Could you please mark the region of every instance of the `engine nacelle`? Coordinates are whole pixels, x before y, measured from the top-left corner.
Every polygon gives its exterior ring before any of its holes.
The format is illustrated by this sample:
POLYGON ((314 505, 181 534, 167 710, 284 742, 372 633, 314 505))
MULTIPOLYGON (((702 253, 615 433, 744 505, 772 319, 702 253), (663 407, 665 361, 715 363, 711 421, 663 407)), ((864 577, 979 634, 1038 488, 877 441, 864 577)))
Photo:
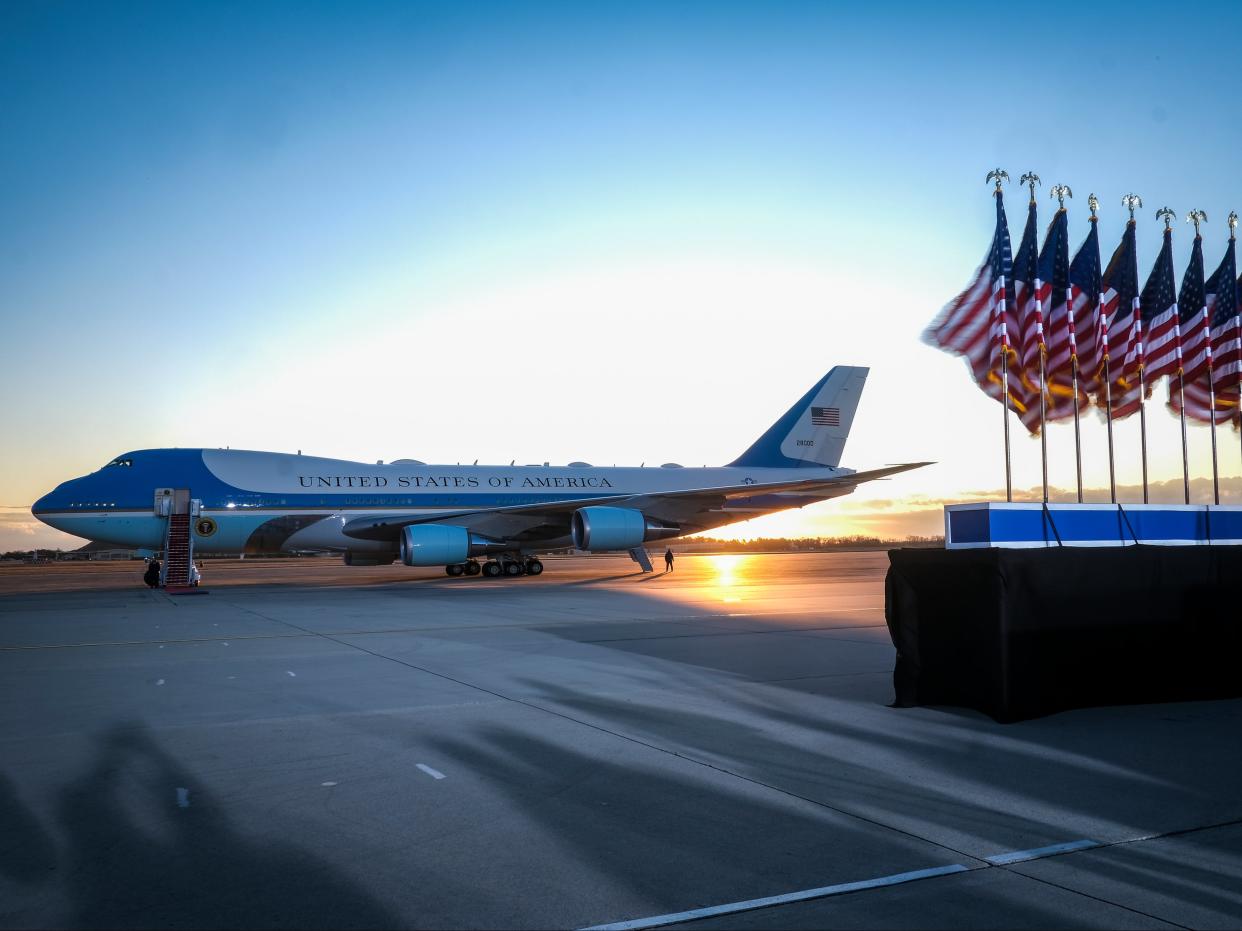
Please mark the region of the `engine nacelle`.
POLYGON ((647 517, 639 510, 604 506, 592 506, 577 510, 572 517, 571 532, 574 545, 577 549, 593 551, 628 550, 641 545, 645 542, 680 535, 680 528, 666 525, 647 517))
POLYGON ((508 548, 504 543, 470 532, 467 528, 448 525, 425 524, 409 526, 402 529, 400 541, 400 551, 402 562, 408 566, 443 566, 463 563, 473 556, 502 552, 508 548))
POLYGON ((345 552, 343 559, 344 565, 354 567, 388 565, 392 564, 396 558, 395 554, 387 553, 358 552, 350 550, 345 552))

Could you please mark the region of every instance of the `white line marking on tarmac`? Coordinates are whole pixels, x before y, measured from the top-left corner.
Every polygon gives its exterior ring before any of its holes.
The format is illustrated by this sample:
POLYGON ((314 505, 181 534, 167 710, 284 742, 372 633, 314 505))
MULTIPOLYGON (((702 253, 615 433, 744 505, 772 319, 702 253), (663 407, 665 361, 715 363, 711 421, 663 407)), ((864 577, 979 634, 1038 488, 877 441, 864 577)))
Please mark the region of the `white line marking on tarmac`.
POLYGON ((162 686, 165 684, 165 680, 161 678, 157 680, 155 684, 158 686, 162 686))
POLYGON ((296 677, 295 673, 291 671, 287 671, 287 675, 291 677, 296 677))
POLYGON ((333 787, 338 785, 338 783, 334 781, 326 781, 321 783, 321 786, 326 787, 333 787))
POLYGON ((1100 842, 1089 839, 1081 839, 1073 841, 1020 851, 1008 852, 987 857, 986 861, 995 865, 1004 865, 1032 860, 1063 853, 1093 848, 1100 846, 1100 842))
POLYGON ((839 884, 763 898, 701 908, 687 911, 593 926, 581 931, 632 931, 694 920, 706 917, 741 912, 777 905, 837 895, 867 889, 900 884, 917 880, 967 871, 967 867, 960 864, 938 867, 854 882, 839 884))
POLYGON ((420 763, 416 764, 416 768, 430 776, 434 779, 438 780, 446 778, 444 774, 433 768, 425 764, 420 763))
POLYGON ((179 787, 176 790, 176 799, 178 807, 183 808, 189 808, 189 792, 187 788, 179 787))

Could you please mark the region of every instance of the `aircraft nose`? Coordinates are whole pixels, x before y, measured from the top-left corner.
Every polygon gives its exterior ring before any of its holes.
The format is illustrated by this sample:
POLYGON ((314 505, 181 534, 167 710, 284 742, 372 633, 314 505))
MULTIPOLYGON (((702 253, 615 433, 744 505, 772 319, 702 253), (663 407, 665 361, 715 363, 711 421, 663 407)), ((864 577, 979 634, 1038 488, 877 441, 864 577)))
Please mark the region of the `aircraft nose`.
POLYGON ((31 507, 31 512, 37 517, 52 512, 64 510, 67 504, 69 487, 73 481, 62 483, 38 499, 31 507))
POLYGON ((52 500, 55 492, 49 492, 36 501, 31 508, 31 513, 37 516, 52 509, 52 500))

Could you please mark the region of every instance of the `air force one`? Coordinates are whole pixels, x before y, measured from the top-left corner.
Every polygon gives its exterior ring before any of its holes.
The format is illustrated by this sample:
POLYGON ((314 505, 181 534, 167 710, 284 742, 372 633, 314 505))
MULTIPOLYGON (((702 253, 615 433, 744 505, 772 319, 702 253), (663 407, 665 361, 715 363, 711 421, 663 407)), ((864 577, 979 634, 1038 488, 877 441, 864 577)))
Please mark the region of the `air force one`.
POLYGON ((388 565, 399 558, 406 566, 444 566, 448 575, 538 575, 544 570, 536 554, 571 547, 588 551, 627 551, 648 570, 650 566, 643 546, 851 493, 860 484, 929 464, 909 462, 858 473, 839 465, 869 369, 840 366, 833 368, 736 460, 723 467, 595 467, 579 462, 565 466, 437 466, 411 460, 372 464, 299 455, 226 449, 151 449, 123 454, 95 472, 63 483, 32 506, 33 515, 52 527, 96 542, 153 550, 168 549, 178 513, 192 547, 216 553, 341 552, 349 565, 388 565))

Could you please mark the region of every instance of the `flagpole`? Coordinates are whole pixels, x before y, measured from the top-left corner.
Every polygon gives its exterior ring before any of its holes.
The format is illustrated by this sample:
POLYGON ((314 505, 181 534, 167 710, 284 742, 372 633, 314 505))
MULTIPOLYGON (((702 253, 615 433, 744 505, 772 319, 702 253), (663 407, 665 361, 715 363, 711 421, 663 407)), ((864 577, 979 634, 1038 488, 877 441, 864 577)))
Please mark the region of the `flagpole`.
MULTIPOLYGON (((1079 376, 1079 367, 1076 340, 1075 323, 1073 313, 1073 291, 1072 286, 1067 285, 1066 300, 1071 347, 1072 382, 1074 410, 1074 424, 1077 482, 1077 502, 1083 504, 1082 450, 1081 445, 1079 376)), ((1096 214, 1098 206, 1098 200, 1093 193, 1088 196, 1088 203, 1091 214, 1089 222, 1097 222, 1096 214)))
MULTIPOLYGON (((1103 361, 1105 392, 1105 404, 1108 450, 1109 470, 1110 500, 1112 504, 1117 504, 1116 488, 1114 446, 1111 394, 1111 380, 1108 349, 1106 343, 1103 361)), ((1101 324, 1107 338, 1108 322, 1101 315, 1101 324)))
POLYGON ((1046 438, 1046 403, 1045 390, 1046 368, 1046 347, 1041 343, 1040 350, 1040 381, 1039 386, 1040 398, 1041 448, 1042 482, 1043 501, 1048 503, 1049 497, 1047 445, 1046 438))
MULTIPOLYGON (((1012 502, 1012 483, 1010 445, 1008 360, 1008 348, 1003 342, 1000 347, 1002 359, 1002 397, 1004 437, 1006 489, 1007 502, 1012 502)), ((1002 326, 1006 302, 1002 300, 999 311, 1002 318, 1002 326)), ((1002 276, 1002 288, 1006 287, 1002 276)))
MULTIPOLYGON (((1136 330, 1138 345, 1137 357, 1138 363, 1140 435, 1143 499, 1144 505, 1149 503, 1148 457, 1147 448, 1147 427, 1145 409, 1146 390, 1145 385, 1145 356, 1143 342, 1143 331, 1142 310, 1141 305, 1132 308, 1132 325, 1136 330)), ((1156 211, 1156 217, 1165 219, 1166 230, 1171 229, 1171 219, 1176 215, 1169 207, 1163 207, 1156 211)), ((1130 208, 1131 219, 1133 219, 1135 200, 1140 207, 1142 202, 1134 195, 1128 195, 1123 200, 1130 208)))
MULTIPOLYGON (((1112 319, 1104 315, 1101 295, 1101 310, 1100 314, 1101 336, 1100 342, 1103 349, 1103 362, 1105 393, 1105 404, 1108 448, 1109 468, 1110 500, 1112 504, 1117 504, 1115 469, 1115 457, 1112 409, 1110 361, 1110 352, 1108 340, 1112 319)), ((1133 219, 1133 207, 1131 206, 1130 215, 1133 219)))
MULTIPOLYGON (((1009 417, 1008 352, 1008 344, 1005 317, 1007 305, 1007 291, 1008 283, 1002 273, 1000 280, 1001 293, 1006 295, 997 306, 997 318, 995 322, 999 333, 1006 334, 999 341, 1001 358, 1003 429, 1006 488, 1006 501, 1012 503, 1012 482, 1009 417)), ((1002 181, 1009 180, 1008 173, 999 168, 987 173, 986 183, 995 182, 994 197, 1001 197, 1002 181)))
MULTIPOLYGON (((1183 458, 1184 484, 1184 495, 1186 504, 1190 504, 1190 485, 1189 476, 1187 420, 1185 409, 1184 370, 1184 360, 1182 354, 1180 334, 1180 321, 1175 321, 1176 332, 1178 343, 1178 384, 1181 437, 1183 458)), ((1187 215, 1186 220, 1194 224, 1196 241, 1200 241, 1200 224, 1208 219, 1206 212, 1195 208, 1187 215)), ((1178 314, 1182 311, 1179 307, 1178 314)))
POLYGON ((1184 479, 1184 496, 1186 505, 1190 503, 1190 495, 1187 424, 1185 410, 1184 377, 1184 370, 1179 361, 1178 373, 1178 381, 1179 403, 1184 479))
MULTIPOLYGON (((1074 423, 1077 483, 1077 503, 1083 503, 1082 454, 1081 445, 1080 422, 1079 379, 1079 370, 1076 350, 1071 356, 1072 372, 1072 389, 1074 393, 1074 423)), ((1067 289, 1067 302, 1072 303, 1070 293, 1067 289)))
MULTIPOLYGON (((1212 384, 1212 404, 1213 456, 1215 495, 1215 503, 1219 505, 1219 486, 1216 471, 1215 428, 1215 403, 1214 384, 1212 384)), ((1227 219, 1230 230, 1230 242, 1234 242, 1236 235, 1236 230, 1239 220, 1238 214, 1232 210, 1227 219)), ((1205 325, 1209 326, 1208 332, 1209 346, 1210 348, 1210 322, 1205 320, 1205 325)), ((1211 369, 1209 367, 1209 383, 1212 383, 1211 369)), ((1242 444, 1242 434, 1240 434, 1240 444, 1242 444)), ((1238 425, 1242 428, 1242 422, 1238 425)), ((1211 358, 1209 355, 1209 363, 1211 358)))
MULTIPOLYGON (((1211 338, 1211 317, 1205 313, 1204 325, 1205 333, 1205 349, 1207 356, 1207 368, 1209 396, 1209 421, 1211 436, 1211 445, 1213 484, 1213 500, 1216 505, 1220 505, 1220 497, 1216 425, 1215 415, 1216 409, 1211 338)), ((1230 228, 1230 241, 1234 241, 1238 217, 1236 212, 1231 212, 1227 221, 1230 228)))
MULTIPOLYGON (((1074 290, 1067 278, 1066 285, 1066 331, 1069 342, 1069 369, 1074 397, 1074 474, 1077 478, 1078 486, 1078 503, 1083 504, 1083 458, 1082 435, 1078 427, 1078 341, 1074 332, 1074 290)), ((1048 196, 1056 197, 1058 210, 1066 210, 1066 197, 1073 197, 1074 193, 1067 184, 1054 184, 1048 191, 1048 196)), ((1095 216, 1095 194, 1087 201, 1092 207, 1092 216, 1095 216)), ((1045 373, 1042 369, 1044 356, 1040 355, 1041 374, 1041 382, 1045 373)), ((1067 241, 1066 245, 1067 251, 1070 245, 1067 241)))
MULTIPOLYGON (((1145 392, 1144 373, 1144 366, 1141 360, 1138 367, 1139 384, 1139 404, 1141 443, 1141 453, 1143 496, 1143 504, 1149 503, 1147 439, 1144 392, 1145 392)), ((1139 338, 1142 338, 1140 322, 1139 338)))
POLYGON ((1207 339, 1207 369, 1209 393, 1209 421, 1210 425, 1214 504, 1220 505, 1220 498, 1217 448, 1216 423, 1215 418, 1216 406, 1214 386, 1213 365, 1211 354, 1211 339, 1209 321, 1205 318, 1205 328, 1208 332, 1207 339))
MULTIPOLYGON (((1046 421, 1046 398, 1045 394, 1046 348, 1042 323, 1042 308, 1039 296, 1038 280, 1027 282, 1034 295, 1036 307, 1036 318, 1039 324, 1039 362, 1040 430, 1041 452, 1042 501, 1046 504, 1049 499, 1046 421)), ((1035 185, 1041 181, 1034 172, 1026 172, 1019 181, 1028 184, 1030 192, 1030 204, 1035 205, 1035 185)), ((1025 335, 1022 352, 1025 357, 1025 335)), ((1019 313, 1024 312, 1019 307, 1019 313)))

